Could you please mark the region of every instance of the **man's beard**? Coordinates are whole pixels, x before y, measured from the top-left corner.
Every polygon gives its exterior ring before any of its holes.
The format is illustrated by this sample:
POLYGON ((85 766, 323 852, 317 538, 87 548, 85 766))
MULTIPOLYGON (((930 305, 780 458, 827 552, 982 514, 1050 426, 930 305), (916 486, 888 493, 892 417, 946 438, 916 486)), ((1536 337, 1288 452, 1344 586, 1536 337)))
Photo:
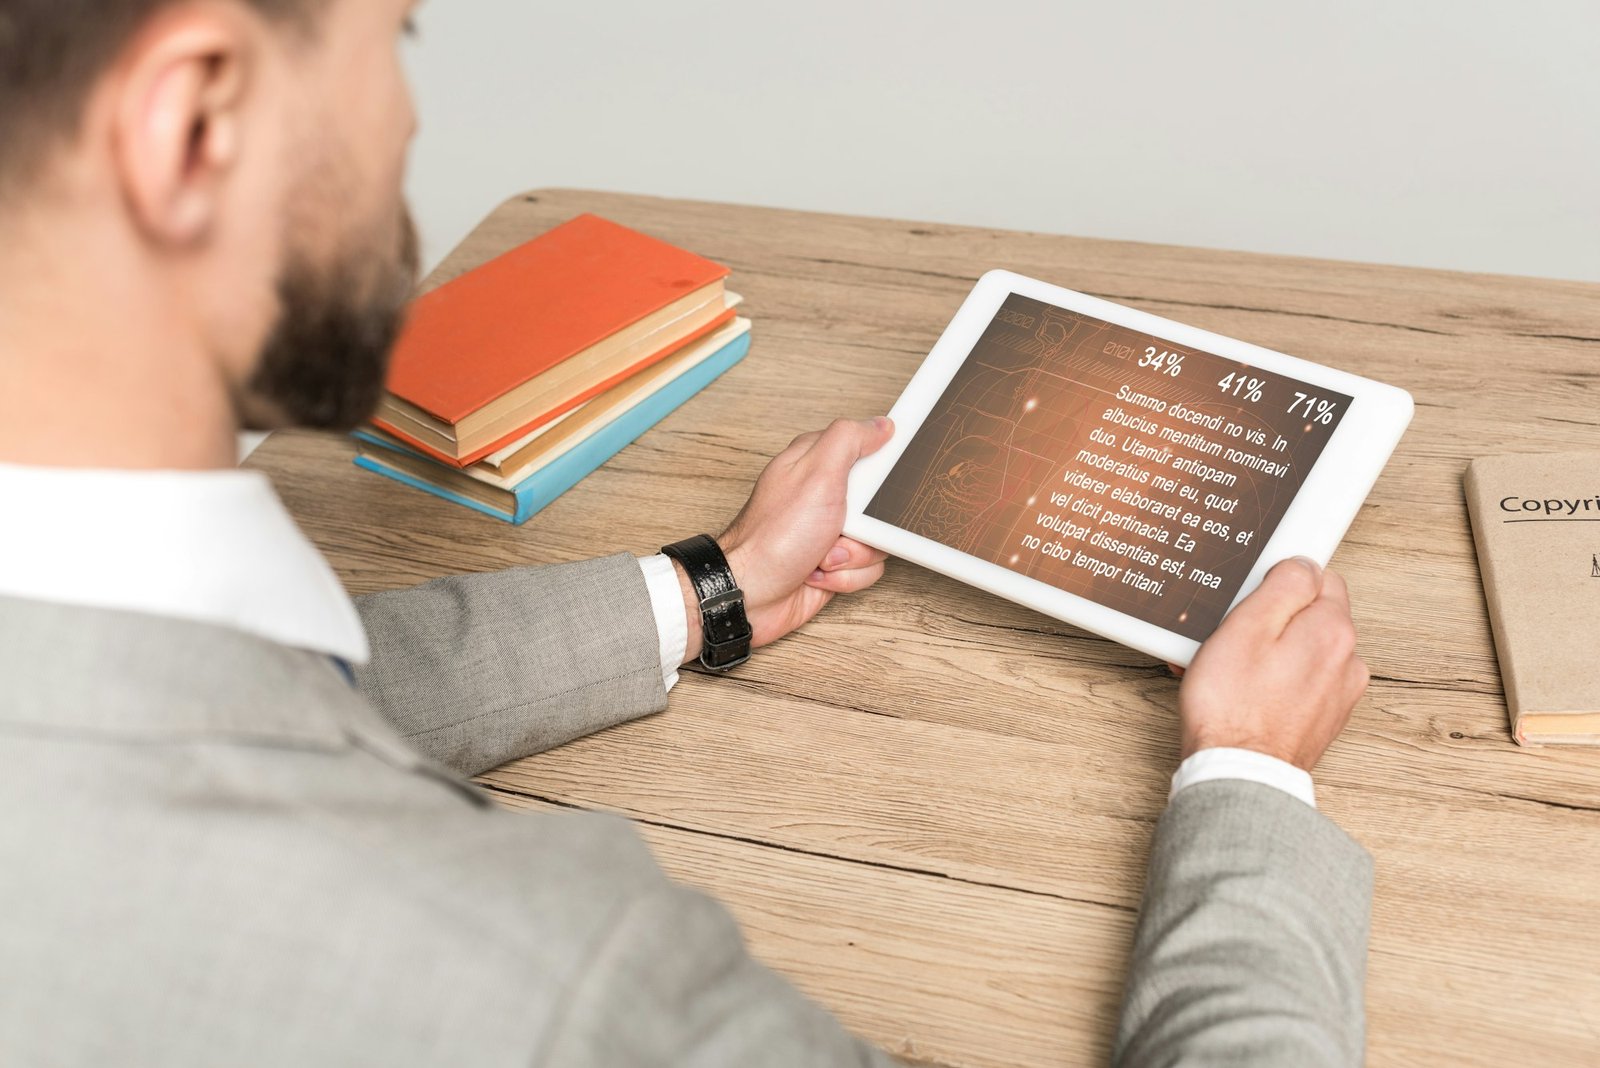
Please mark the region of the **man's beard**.
POLYGON ((381 397, 389 356, 403 321, 404 311, 418 276, 418 240, 410 213, 402 211, 398 248, 386 256, 369 248, 346 254, 331 268, 315 266, 303 256, 291 254, 279 280, 280 313, 257 368, 238 407, 241 423, 248 429, 273 429, 286 426, 339 430, 353 429, 372 415, 381 397))

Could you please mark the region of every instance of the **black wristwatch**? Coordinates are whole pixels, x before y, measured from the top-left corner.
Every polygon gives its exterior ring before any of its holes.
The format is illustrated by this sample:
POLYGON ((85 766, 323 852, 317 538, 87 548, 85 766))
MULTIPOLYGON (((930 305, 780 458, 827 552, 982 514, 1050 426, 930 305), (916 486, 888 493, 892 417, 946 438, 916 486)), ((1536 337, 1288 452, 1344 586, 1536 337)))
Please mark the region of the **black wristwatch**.
POLYGON ((702 648, 699 658, 701 664, 711 670, 726 671, 749 659, 752 631, 745 612, 743 594, 738 586, 725 556, 712 536, 701 534, 664 547, 660 551, 683 565, 700 603, 702 630, 702 648))

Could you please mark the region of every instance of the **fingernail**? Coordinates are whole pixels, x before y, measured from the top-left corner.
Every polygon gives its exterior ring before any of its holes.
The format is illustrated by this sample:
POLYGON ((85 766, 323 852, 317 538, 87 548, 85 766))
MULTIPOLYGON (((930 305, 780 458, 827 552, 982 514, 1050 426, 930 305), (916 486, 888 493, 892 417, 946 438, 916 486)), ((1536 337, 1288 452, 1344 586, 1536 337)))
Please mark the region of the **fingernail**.
POLYGON ((823 580, 826 576, 824 572, 820 569, 816 569, 811 574, 808 581, 815 582, 823 580))
POLYGON ((878 416, 873 419, 876 428, 881 431, 888 428, 891 424, 890 418, 883 416, 878 416))
POLYGON ((824 562, 824 566, 830 567, 839 565, 846 561, 849 555, 848 550, 842 547, 835 547, 827 553, 824 562))
POLYGON ((1320 564, 1313 559, 1302 555, 1298 555, 1291 558, 1301 563, 1315 574, 1320 574, 1322 569, 1320 564))

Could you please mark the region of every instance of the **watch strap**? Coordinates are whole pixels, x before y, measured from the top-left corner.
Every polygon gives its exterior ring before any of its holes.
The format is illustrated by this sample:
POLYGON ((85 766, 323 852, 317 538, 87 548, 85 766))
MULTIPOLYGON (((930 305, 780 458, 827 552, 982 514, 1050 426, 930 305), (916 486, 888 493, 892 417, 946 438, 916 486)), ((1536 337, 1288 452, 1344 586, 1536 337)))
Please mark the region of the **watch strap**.
POLYGON ((744 608, 743 594, 721 549, 711 535, 701 534, 661 548, 664 554, 682 564, 694 589, 700 608, 702 628, 702 648, 699 659, 703 666, 713 670, 725 671, 749 659, 752 633, 744 608))

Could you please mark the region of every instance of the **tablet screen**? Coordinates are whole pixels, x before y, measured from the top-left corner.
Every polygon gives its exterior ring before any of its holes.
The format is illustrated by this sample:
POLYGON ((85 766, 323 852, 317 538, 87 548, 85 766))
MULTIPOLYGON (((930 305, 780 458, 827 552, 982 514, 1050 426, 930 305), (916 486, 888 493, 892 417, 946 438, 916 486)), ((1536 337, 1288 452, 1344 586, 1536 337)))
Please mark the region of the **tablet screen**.
POLYGON ((1211 635, 1349 406, 1350 396, 1012 293, 1007 298, 865 509, 867 515, 1198 641, 1211 635))

